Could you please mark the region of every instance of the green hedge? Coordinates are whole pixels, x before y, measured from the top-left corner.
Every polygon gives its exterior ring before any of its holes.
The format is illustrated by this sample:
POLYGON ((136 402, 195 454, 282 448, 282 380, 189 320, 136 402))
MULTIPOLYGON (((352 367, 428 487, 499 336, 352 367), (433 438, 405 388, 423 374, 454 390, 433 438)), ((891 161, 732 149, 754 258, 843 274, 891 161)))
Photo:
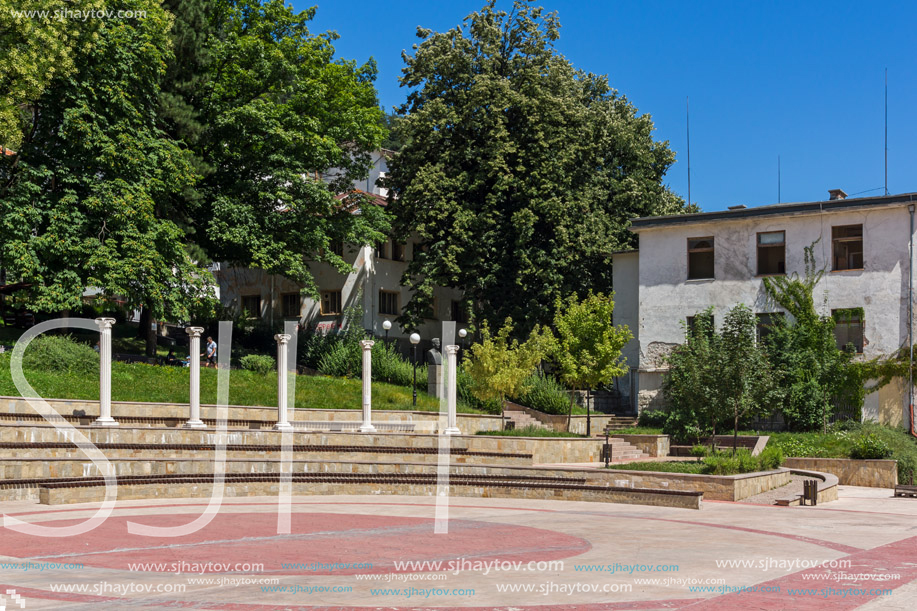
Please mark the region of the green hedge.
POLYGON ((99 355, 93 348, 86 344, 75 341, 72 336, 68 335, 61 336, 44 334, 31 341, 26 350, 23 357, 23 369, 40 370, 62 374, 76 374, 90 376, 99 376, 99 355))

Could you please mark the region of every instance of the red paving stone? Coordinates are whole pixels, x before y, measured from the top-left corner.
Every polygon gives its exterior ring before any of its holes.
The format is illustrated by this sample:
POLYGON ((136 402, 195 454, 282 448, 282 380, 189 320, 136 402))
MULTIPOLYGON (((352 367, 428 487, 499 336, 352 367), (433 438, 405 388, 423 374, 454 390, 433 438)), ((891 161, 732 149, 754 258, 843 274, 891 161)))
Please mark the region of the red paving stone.
MULTIPOLYGON (((266 513, 222 513, 198 532, 171 541, 129 534, 125 523, 131 521, 159 527, 172 527, 188 522, 188 516, 181 514, 133 517, 119 516, 110 518, 90 533, 55 540, 53 554, 33 554, 46 540, 16 532, 3 533, 2 554, 22 559, 83 564, 87 566, 124 570, 137 563, 164 564, 163 570, 154 572, 174 573, 177 567, 214 564, 262 564, 266 574, 297 574, 326 575, 332 572, 281 568, 283 563, 371 563, 372 569, 352 569, 334 570, 334 574, 414 572, 407 570, 397 572, 393 561, 407 559, 420 562, 462 557, 483 561, 496 559, 522 562, 563 559, 588 551, 592 546, 583 539, 544 529, 466 520, 450 520, 448 534, 431 537, 433 519, 356 514, 292 513, 292 535, 277 535, 277 515, 266 513)), ((65 526, 80 521, 59 519, 54 526, 65 526)))

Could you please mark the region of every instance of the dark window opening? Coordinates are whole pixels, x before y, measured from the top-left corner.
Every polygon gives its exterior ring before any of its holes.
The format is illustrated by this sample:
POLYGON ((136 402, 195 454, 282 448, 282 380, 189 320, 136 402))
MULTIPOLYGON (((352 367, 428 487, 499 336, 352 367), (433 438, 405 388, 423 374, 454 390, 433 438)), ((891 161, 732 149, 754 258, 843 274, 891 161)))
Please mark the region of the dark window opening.
POLYGON ((688 238, 688 279, 710 279, 714 278, 714 237, 707 237, 703 238, 688 238))
POLYGON ((241 297, 241 308, 243 313, 249 318, 257 318, 261 316, 261 299, 260 295, 246 295, 241 297))
POLYGON ((341 291, 325 291, 321 293, 321 315, 329 315, 340 314, 342 310, 342 296, 341 291))
POLYGON ((379 295, 379 313, 387 315, 399 315, 399 293, 396 292, 380 290, 379 295))
POLYGON ((757 245, 758 275, 781 275, 786 273, 785 266, 785 231, 776 231, 774 232, 766 232, 757 234, 757 245))
POLYGON ((858 225, 832 227, 833 267, 833 271, 863 269, 863 225, 858 225))
POLYGON ((862 354, 864 345, 864 323, 862 310, 856 309, 844 309, 842 310, 832 310, 832 315, 835 321, 835 336, 838 348, 843 349, 849 345, 853 346, 857 354, 862 354))
POLYGON ((756 335, 758 343, 765 341, 767 337, 772 331, 775 324, 777 324, 778 319, 783 319, 785 313, 779 312, 772 313, 760 313, 756 314, 757 319, 756 330, 756 335))
POLYGON ((301 306, 302 302, 300 293, 287 293, 282 295, 282 317, 294 317, 299 318, 301 314, 301 306))

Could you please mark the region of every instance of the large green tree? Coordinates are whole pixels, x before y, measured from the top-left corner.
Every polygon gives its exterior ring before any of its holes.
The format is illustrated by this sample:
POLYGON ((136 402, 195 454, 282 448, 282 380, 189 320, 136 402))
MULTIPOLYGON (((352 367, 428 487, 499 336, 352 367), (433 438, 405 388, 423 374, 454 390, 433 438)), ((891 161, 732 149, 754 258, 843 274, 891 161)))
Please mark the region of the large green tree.
POLYGON ((85 288, 94 287, 127 300, 129 306, 154 303, 156 317, 184 318, 195 303, 208 299, 207 278, 187 253, 182 228, 157 210, 158 201, 191 185, 195 178, 185 153, 157 127, 158 85, 170 56, 169 41, 170 17, 155 0, 123 0, 106 3, 107 9, 145 12, 143 19, 96 19, 92 51, 75 55, 72 73, 53 78, 34 103, 34 118, 14 163, 7 162, 0 170, 0 258, 8 273, 32 285, 28 307, 38 312, 78 308, 85 288))
POLYGON ((34 104, 54 78, 64 77, 72 73, 76 56, 90 50, 98 21, 75 18, 62 18, 62 10, 85 12, 101 10, 103 4, 102 0, 79 0, 65 4, 55 0, 1 0, 0 5, 0 146, 15 150, 21 146, 24 137, 37 120, 38 108, 34 104))
POLYGON ((662 184, 664 175, 675 159, 666 143, 653 140, 653 122, 608 85, 608 78, 579 71, 553 48, 561 27, 556 16, 518 0, 509 13, 497 10, 494 0, 466 18, 463 26, 439 33, 419 27, 414 55, 405 54, 401 84, 411 90, 399 113, 398 132, 404 146, 389 166, 388 184, 397 231, 405 237, 416 231, 420 243, 403 281, 416 292, 403 313, 406 324, 419 321, 430 304, 435 284, 461 288, 476 313, 493 322, 511 316, 523 334, 537 323, 550 323, 556 298, 592 289, 608 293, 611 289, 610 252, 634 244, 627 228, 631 217, 681 212, 685 203, 662 184))

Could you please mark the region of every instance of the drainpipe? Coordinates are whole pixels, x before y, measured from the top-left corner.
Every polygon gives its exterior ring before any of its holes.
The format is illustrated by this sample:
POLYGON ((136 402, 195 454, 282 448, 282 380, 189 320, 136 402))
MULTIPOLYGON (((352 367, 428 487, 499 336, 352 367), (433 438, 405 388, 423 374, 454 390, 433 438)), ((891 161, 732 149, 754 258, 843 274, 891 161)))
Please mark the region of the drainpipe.
POLYGON ((913 365, 914 355, 913 328, 913 277, 914 241, 913 237, 914 231, 914 221, 915 205, 912 203, 908 205, 910 224, 909 249, 909 274, 908 307, 909 367, 909 403, 910 431, 912 435, 917 436, 917 432, 915 432, 914 409, 913 365))

